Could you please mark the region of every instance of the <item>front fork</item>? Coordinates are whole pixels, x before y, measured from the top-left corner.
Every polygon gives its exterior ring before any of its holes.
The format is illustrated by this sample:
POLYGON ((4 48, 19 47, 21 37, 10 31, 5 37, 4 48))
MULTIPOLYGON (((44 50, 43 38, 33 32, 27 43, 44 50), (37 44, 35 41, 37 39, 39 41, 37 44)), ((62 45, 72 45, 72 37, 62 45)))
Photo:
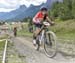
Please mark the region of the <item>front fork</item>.
POLYGON ((50 31, 47 29, 45 30, 43 36, 44 34, 44 41, 45 43, 50 45, 51 47, 52 45, 52 41, 51 40, 50 33, 48 33, 48 37, 47 38, 46 32, 50 31))

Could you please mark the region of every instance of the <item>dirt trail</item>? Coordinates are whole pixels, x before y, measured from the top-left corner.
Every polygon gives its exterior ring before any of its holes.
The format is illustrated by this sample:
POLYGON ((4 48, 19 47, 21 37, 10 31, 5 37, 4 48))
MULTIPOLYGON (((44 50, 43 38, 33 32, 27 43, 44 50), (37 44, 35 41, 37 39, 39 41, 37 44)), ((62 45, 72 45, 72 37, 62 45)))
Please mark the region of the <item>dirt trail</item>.
POLYGON ((25 58, 27 63, 75 63, 75 59, 74 58, 70 58, 70 59, 64 56, 62 55, 64 54, 58 53, 57 53, 56 57, 52 58, 48 58, 44 53, 44 50, 42 48, 39 52, 35 50, 33 45, 32 42, 30 42, 28 38, 18 37, 11 39, 13 40, 15 49, 17 50, 20 55, 25 56, 27 57, 25 58))

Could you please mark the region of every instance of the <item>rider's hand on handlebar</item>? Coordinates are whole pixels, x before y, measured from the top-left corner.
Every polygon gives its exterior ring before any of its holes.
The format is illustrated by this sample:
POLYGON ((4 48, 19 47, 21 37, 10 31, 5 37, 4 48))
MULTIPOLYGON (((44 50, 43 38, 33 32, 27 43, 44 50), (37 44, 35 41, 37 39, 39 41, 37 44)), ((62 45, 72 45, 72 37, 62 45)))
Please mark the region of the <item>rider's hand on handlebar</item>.
POLYGON ((55 22, 51 22, 51 25, 55 25, 55 22))

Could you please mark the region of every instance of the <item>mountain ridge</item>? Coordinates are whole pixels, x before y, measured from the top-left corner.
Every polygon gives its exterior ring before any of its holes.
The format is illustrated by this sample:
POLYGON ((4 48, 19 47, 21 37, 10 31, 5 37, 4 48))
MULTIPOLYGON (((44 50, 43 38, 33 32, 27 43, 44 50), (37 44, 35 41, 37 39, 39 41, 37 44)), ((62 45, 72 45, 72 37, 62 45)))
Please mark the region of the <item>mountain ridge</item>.
POLYGON ((40 4, 42 5, 34 6, 33 4, 29 5, 31 6, 27 8, 25 5, 21 5, 18 9, 14 10, 13 11, 4 13, 5 12, 0 12, 0 22, 1 20, 6 21, 18 21, 22 20, 27 17, 33 17, 39 10, 41 6, 46 6, 48 9, 52 7, 51 6, 54 1, 55 0, 47 0, 47 2, 45 3, 40 4))

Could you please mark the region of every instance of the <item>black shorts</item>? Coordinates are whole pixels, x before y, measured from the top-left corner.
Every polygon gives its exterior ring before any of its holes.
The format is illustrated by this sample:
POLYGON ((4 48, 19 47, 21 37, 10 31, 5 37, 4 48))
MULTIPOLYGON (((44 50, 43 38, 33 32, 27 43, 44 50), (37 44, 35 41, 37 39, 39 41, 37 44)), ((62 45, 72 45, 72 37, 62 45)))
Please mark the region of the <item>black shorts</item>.
POLYGON ((37 30, 39 27, 41 30, 42 24, 34 24, 34 26, 33 30, 37 30))
POLYGON ((40 28, 42 27, 42 24, 35 24, 34 23, 35 27, 40 28))

